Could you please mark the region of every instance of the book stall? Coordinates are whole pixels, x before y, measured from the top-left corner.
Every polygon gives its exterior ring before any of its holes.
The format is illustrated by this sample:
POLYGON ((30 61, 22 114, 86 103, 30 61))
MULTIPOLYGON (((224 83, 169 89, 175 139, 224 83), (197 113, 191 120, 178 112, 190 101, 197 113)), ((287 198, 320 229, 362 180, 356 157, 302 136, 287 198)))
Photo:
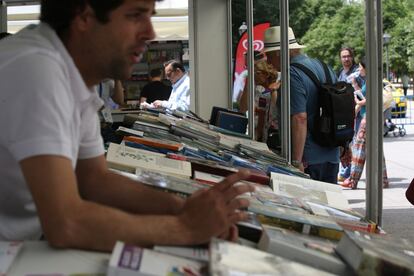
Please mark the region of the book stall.
POLYGON ((238 223, 239 243, 233 243, 217 239, 196 247, 179 247, 157 246, 150 248, 141 248, 118 241, 111 254, 96 253, 77 250, 55 250, 48 248, 46 242, 0 243, 0 275, 6 274, 5 266, 9 269, 9 275, 74 275, 78 273, 94 273, 93 275, 287 275, 410 275, 414 273, 414 247, 406 241, 392 239, 381 228, 350 208, 340 186, 312 180, 269 149, 266 144, 250 140, 246 136, 210 125, 195 114, 178 112, 168 113, 158 110, 142 110, 124 116, 124 125, 117 130, 121 143, 108 143, 106 157, 109 167, 115 172, 125 175, 153 188, 186 197, 200 189, 207 189, 227 176, 243 168, 249 169, 252 173, 246 181, 255 186, 255 192, 243 195, 250 200, 248 221, 238 223), (41 266, 52 254, 60 266, 41 266), (33 262, 33 255, 35 251, 38 257, 33 262))

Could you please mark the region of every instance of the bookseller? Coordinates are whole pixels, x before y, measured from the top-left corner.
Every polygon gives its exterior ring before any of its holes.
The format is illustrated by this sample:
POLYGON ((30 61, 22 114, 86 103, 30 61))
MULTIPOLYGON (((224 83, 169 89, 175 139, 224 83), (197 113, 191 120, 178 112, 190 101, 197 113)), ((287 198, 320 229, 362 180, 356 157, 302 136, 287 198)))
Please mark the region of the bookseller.
POLYGON ((124 80, 130 76, 133 65, 139 62, 146 47, 146 42, 155 36, 151 20, 154 13, 155 0, 83 0, 75 1, 41 0, 41 22, 38 26, 32 25, 0 43, 0 127, 2 131, 0 137, 0 240, 20 240, 39 239, 42 235, 55 247, 67 247, 109 251, 117 240, 145 246, 155 244, 199 244, 207 241, 213 236, 235 238, 234 223, 248 217, 240 209, 247 206, 249 202, 235 197, 253 189, 247 185, 233 186, 237 181, 248 176, 246 171, 230 176, 211 189, 198 192, 185 201, 178 197, 151 189, 108 170, 100 135, 97 111, 103 104, 92 87, 107 78, 124 80))
POLYGON ((165 74, 167 78, 172 84, 172 90, 170 96, 168 100, 157 100, 153 102, 154 107, 159 107, 166 108, 172 110, 188 111, 190 104, 190 80, 189 76, 186 72, 185 68, 183 64, 175 60, 170 60, 164 64, 165 68, 165 74))

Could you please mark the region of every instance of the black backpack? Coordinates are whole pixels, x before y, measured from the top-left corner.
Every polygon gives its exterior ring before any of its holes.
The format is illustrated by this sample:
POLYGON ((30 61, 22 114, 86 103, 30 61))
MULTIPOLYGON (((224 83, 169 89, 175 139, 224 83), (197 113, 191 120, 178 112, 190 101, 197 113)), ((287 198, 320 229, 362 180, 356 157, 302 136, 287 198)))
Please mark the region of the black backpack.
POLYGON ((330 147, 343 146, 344 148, 348 148, 348 144, 352 141, 354 134, 355 105, 353 89, 350 84, 342 81, 333 84, 331 76, 327 65, 323 62, 319 61, 324 69, 324 71, 327 82, 321 84, 317 77, 312 71, 302 64, 296 63, 292 63, 291 66, 298 68, 306 74, 314 83, 318 89, 318 98, 319 110, 320 112, 315 115, 314 127, 311 131, 314 138, 315 142, 324 147, 330 147))

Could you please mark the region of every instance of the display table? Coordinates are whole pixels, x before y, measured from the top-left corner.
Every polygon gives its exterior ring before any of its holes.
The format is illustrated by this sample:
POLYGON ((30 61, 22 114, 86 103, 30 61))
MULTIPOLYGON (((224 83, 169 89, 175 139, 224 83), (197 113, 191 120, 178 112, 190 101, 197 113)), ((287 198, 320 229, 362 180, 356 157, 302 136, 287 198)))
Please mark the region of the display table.
POLYGON ((28 242, 24 242, 23 246, 13 263, 7 276, 43 275, 51 275, 56 276, 60 275, 79 274, 106 275, 106 272, 110 257, 110 253, 103 253, 87 251, 67 249, 54 249, 50 247, 46 241, 32 241, 28 242))

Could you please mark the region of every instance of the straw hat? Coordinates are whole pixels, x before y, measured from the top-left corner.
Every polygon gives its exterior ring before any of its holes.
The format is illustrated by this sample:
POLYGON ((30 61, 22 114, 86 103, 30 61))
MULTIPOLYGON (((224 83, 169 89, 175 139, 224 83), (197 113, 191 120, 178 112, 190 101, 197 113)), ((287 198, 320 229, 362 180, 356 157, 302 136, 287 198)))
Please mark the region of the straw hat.
MULTIPOLYGON (((280 30, 280 26, 272 26, 274 27, 270 27, 265 31, 264 40, 264 52, 274 51, 276 50, 280 50, 280 39, 281 35, 280 30)), ((306 46, 298 44, 295 38, 292 28, 289 27, 288 31, 289 45, 289 49, 298 49, 303 48, 306 46)))

